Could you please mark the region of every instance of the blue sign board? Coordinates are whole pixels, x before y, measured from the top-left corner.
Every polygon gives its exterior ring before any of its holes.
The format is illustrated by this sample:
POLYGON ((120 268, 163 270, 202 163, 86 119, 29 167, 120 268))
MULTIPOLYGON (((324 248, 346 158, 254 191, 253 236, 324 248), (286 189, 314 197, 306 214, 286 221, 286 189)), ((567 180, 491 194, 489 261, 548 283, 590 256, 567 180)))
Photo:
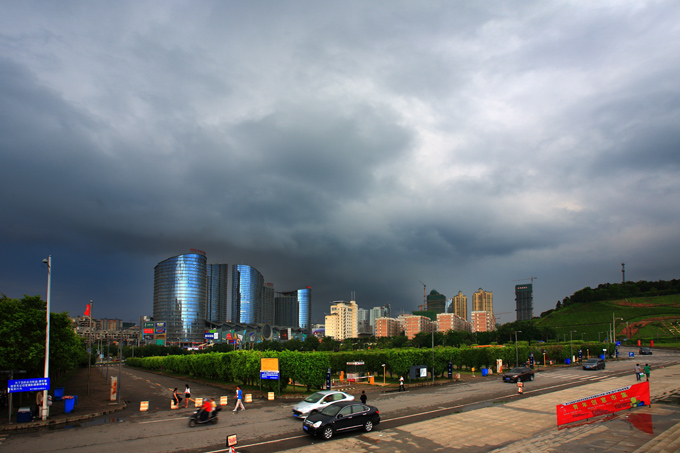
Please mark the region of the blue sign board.
POLYGON ((207 339, 217 339, 218 335, 219 334, 213 333, 205 333, 204 338, 207 339))
POLYGON ((632 357, 630 358, 634 357, 634 352, 629 352, 629 357, 632 357))
POLYGON ((46 378, 23 379, 19 380, 8 380, 8 389, 9 393, 20 392, 27 392, 49 390, 50 388, 50 377, 46 378))
POLYGON ((616 346, 621 346, 621 341, 616 341, 616 346))
POLYGON ((261 371, 261 377, 259 377, 263 380, 278 380, 279 378, 279 372, 277 371, 261 371))

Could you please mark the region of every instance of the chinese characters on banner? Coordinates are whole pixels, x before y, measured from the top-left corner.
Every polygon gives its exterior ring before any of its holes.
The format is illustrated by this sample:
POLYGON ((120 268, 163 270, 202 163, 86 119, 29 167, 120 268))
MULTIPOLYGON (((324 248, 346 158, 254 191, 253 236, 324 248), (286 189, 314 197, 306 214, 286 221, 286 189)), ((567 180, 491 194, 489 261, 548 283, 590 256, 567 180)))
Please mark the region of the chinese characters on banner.
POLYGON ((556 406, 557 418, 557 425, 560 425, 609 414, 622 410, 628 409, 639 406, 650 405, 649 381, 640 383, 572 401, 562 404, 556 406))

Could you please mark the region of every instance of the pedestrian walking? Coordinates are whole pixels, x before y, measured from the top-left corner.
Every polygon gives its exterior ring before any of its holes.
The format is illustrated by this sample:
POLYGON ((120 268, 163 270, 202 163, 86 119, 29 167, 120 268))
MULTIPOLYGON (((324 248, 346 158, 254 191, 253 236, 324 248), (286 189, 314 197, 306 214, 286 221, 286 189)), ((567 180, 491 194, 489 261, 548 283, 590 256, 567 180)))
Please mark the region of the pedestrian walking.
POLYGON ((175 406, 178 408, 182 398, 178 393, 178 389, 176 387, 173 391, 173 395, 172 397, 174 405, 175 406))
POLYGON ((188 404, 191 394, 190 388, 188 384, 186 384, 185 387, 184 395, 185 401, 185 408, 188 408, 188 404))
POLYGON ((651 368, 648 363, 646 363, 644 369, 644 373, 646 377, 646 381, 649 381, 651 370, 651 368))
POLYGON ((640 365, 638 364, 636 364, 635 368, 635 372, 637 381, 641 381, 641 375, 642 371, 640 365))
POLYGON ((366 404, 367 398, 367 394, 366 396, 365 391, 362 390, 362 395, 361 393, 360 399, 362 403, 362 404, 366 404))
POLYGON ((240 408, 245 411, 245 408, 242 401, 242 390, 237 385, 236 392, 236 396, 237 400, 235 408, 232 412, 237 412, 240 406, 240 408))
POLYGON ((399 391, 405 391, 404 383, 404 379, 403 376, 400 376, 399 383, 400 383, 399 387, 399 391))

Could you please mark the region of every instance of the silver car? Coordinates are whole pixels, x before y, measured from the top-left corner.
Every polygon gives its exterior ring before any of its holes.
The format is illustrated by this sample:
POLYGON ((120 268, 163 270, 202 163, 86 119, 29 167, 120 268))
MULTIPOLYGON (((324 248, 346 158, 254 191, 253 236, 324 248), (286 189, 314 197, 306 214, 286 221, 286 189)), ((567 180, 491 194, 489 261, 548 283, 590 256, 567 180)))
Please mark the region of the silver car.
POLYGON ((293 415, 298 418, 305 418, 314 411, 319 411, 332 403, 340 401, 353 401, 355 396, 339 391, 325 390, 314 393, 293 407, 293 415))

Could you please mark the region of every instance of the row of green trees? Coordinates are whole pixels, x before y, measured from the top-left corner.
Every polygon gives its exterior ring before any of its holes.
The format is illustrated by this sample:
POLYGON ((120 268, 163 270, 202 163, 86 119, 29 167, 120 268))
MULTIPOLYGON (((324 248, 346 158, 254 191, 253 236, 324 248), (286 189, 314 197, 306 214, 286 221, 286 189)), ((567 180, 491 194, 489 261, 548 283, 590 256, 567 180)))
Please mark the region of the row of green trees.
MULTIPOLYGON (((227 382, 235 382, 253 386, 259 382, 260 358, 279 358, 281 388, 285 387, 290 379, 304 385, 309 389, 321 388, 324 384, 328 367, 336 375, 341 371, 347 371, 347 362, 363 361, 365 373, 379 376, 386 372, 392 377, 408 375, 410 367, 416 365, 425 365, 431 370, 434 362, 434 376, 446 377, 449 361, 456 370, 489 367, 495 368, 497 359, 501 359, 505 366, 515 363, 517 353, 520 363, 526 363, 532 353, 536 363, 543 363, 544 353, 546 362, 562 363, 581 348, 584 357, 599 355, 604 347, 599 343, 574 344, 573 349, 569 345, 545 344, 529 345, 526 341, 515 345, 492 347, 436 347, 432 349, 416 348, 360 350, 334 352, 268 351, 253 350, 183 355, 171 355, 151 357, 137 357, 127 359, 127 365, 147 369, 227 382)), ((263 386, 271 390, 279 385, 274 381, 262 381, 263 386)), ((609 355, 613 350, 611 346, 605 346, 609 355)))
MULTIPOLYGON (((8 298, 4 294, 0 296, 0 339, 0 370, 23 370, 27 372, 14 377, 19 379, 39 377, 44 375, 46 324, 46 303, 38 296, 25 296, 21 300, 8 298)), ((88 357, 84 341, 75 334, 68 313, 50 313, 50 377, 57 379, 77 367, 87 365, 88 357)))

